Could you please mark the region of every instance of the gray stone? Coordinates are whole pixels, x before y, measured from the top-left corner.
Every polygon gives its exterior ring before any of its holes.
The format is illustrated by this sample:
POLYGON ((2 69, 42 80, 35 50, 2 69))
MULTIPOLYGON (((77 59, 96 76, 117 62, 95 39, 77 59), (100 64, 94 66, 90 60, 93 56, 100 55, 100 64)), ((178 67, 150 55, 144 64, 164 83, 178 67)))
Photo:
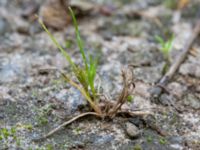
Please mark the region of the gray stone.
POLYGON ((184 99, 184 104, 193 108, 194 109, 200 109, 200 99, 195 96, 191 94, 188 94, 184 99))
POLYGON ((186 90, 187 90, 187 87, 183 85, 180 85, 182 84, 175 82, 173 82, 168 85, 168 89, 169 89, 171 94, 175 95, 177 98, 181 98, 186 90))
POLYGON ((160 103, 167 106, 168 105, 170 105, 170 103, 172 100, 172 96, 164 93, 164 94, 161 95, 159 99, 160 103))
POLYGON ((199 65, 198 65, 194 63, 184 63, 186 64, 182 64, 180 67, 179 72, 184 75, 189 75, 199 78, 200 76, 200 69, 199 65))
POLYGON ((139 136, 140 132, 138 128, 133 124, 129 122, 127 123, 126 124, 126 133, 127 133, 129 137, 133 138, 137 138, 139 136))
POLYGON ((136 78, 143 81, 143 82, 150 83, 154 83, 156 82, 161 78, 162 74, 161 75, 162 69, 163 67, 159 65, 160 66, 152 67, 147 67, 135 68, 134 70, 134 74, 136 78))
POLYGON ((79 108, 86 105, 87 104, 85 99, 83 98, 81 94, 78 90, 74 88, 70 88, 69 90, 64 89, 60 91, 60 92, 55 95, 56 99, 62 103, 64 108, 67 112, 68 113, 70 114, 74 112, 79 108))
POLYGON ((11 31, 11 28, 9 22, 4 18, 0 17, 0 36, 4 35, 6 33, 11 31))
POLYGON ((101 136, 97 136, 93 139, 96 139, 94 140, 94 144, 100 145, 103 144, 105 144, 110 142, 115 138, 111 135, 105 135, 101 136))

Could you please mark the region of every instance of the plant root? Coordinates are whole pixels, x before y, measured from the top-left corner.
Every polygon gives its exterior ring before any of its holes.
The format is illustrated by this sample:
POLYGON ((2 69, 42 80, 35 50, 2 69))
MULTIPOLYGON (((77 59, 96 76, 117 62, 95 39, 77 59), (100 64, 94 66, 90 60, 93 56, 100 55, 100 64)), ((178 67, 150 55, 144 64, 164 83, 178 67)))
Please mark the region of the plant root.
POLYGON ((41 137, 33 139, 32 140, 32 141, 37 142, 45 139, 51 136, 55 133, 59 131, 64 127, 83 117, 91 115, 98 117, 102 117, 100 115, 94 112, 85 112, 87 113, 83 113, 77 116, 76 116, 69 120, 63 123, 57 127, 41 137))

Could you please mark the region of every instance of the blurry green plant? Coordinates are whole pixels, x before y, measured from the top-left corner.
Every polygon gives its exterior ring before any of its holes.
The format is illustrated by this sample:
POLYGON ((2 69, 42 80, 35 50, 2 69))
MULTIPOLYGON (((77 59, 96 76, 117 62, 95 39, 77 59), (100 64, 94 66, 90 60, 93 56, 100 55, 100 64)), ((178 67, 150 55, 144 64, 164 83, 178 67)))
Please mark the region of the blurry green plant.
POLYGON ((167 140, 164 138, 160 138, 159 141, 159 143, 163 145, 167 144, 167 140))
POLYGON ((133 150, 142 150, 142 149, 141 145, 137 144, 133 147, 133 150))
POLYGON ((62 74, 65 80, 70 84, 79 90, 89 103, 90 105, 95 111, 96 112, 100 113, 101 112, 100 108, 98 108, 97 104, 95 100, 96 100, 97 93, 94 84, 96 75, 97 63, 97 59, 93 58, 90 54, 87 58, 84 49, 84 44, 81 38, 77 22, 75 15, 72 9, 70 7, 69 9, 70 13, 72 17, 73 23, 75 28, 76 40, 80 52, 82 57, 83 65, 84 66, 79 65, 79 66, 73 62, 70 56, 61 46, 56 39, 50 32, 41 20, 39 20, 39 22, 43 28, 47 33, 50 37, 53 42, 56 46, 58 48, 69 63, 73 72, 76 77, 76 78, 81 85, 81 86, 70 79, 67 75, 63 74, 62 74))
POLYGON ((170 54, 169 56, 171 49, 172 51, 172 48, 173 44, 172 46, 174 39, 174 35, 172 35, 169 39, 165 41, 162 37, 158 36, 155 36, 155 38, 160 45, 161 45, 161 49, 160 49, 162 53, 165 60, 170 62, 170 54))
POLYGON ((129 95, 127 98, 127 101, 130 103, 132 103, 134 99, 134 96, 133 95, 129 95))
POLYGON ((167 8, 172 9, 176 9, 177 8, 178 0, 167 0, 163 1, 164 4, 167 8))
POLYGON ((9 128, 11 129, 5 128, 0 128, 0 142, 1 146, 4 146, 0 148, 4 149, 7 149, 11 144, 17 146, 19 149, 20 145, 20 138, 16 135, 17 133, 17 129, 14 125, 14 127, 9 128))

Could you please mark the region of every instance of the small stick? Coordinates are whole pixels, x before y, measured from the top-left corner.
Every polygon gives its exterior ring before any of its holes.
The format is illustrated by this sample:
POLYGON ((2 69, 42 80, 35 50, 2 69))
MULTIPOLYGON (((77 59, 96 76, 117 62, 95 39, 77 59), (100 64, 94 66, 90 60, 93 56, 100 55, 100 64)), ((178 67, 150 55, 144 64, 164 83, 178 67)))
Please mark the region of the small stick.
POLYGON ((65 122, 60 125, 54 129, 50 131, 50 132, 46 134, 41 137, 34 139, 31 141, 37 142, 45 139, 49 137, 60 130, 64 127, 81 118, 89 115, 93 115, 98 117, 102 117, 100 115, 94 112, 85 112, 87 113, 83 113, 65 122))
POLYGON ((119 111, 115 114, 125 114, 129 115, 133 117, 134 116, 143 116, 152 115, 152 113, 147 111, 128 111, 124 110, 126 111, 123 110, 121 111, 119 111))
POLYGON ((176 60, 174 64, 170 67, 167 73, 166 73, 155 87, 152 88, 150 92, 153 97, 159 97, 165 88, 165 87, 167 84, 171 79, 174 75, 177 70, 180 66, 183 61, 185 60, 188 53, 194 41, 197 37, 200 32, 200 19, 198 19, 194 29, 190 37, 184 47, 183 50, 179 56, 176 60))

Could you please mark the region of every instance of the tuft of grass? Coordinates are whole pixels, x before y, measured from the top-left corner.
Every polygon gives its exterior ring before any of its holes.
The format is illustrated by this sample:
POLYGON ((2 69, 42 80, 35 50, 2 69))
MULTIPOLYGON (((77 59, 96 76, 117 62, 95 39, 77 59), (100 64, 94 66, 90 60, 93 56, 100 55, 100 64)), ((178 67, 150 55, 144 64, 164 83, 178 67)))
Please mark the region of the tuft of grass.
POLYGON ((70 65, 71 68, 75 76, 79 83, 79 84, 76 83, 67 76, 68 75, 62 74, 65 80, 70 84, 79 90, 89 103, 92 108, 98 113, 101 113, 101 111, 99 107, 97 106, 96 101, 97 93, 95 87, 95 81, 97 66, 97 59, 92 57, 91 55, 87 56, 86 55, 84 49, 84 43, 81 37, 79 30, 78 24, 74 13, 72 9, 69 6, 69 10, 72 17, 73 23, 75 29, 76 39, 77 44, 82 57, 83 66, 75 64, 72 60, 71 56, 70 56, 58 42, 56 39, 50 32, 42 21, 42 20, 39 19, 39 22, 43 28, 49 36, 53 42, 63 55, 66 59, 70 65))
POLYGON ((158 36, 155 36, 156 41, 160 44, 161 48, 162 49, 160 49, 164 57, 168 62, 170 59, 169 55, 171 50, 172 50, 172 48, 173 44, 172 46, 174 39, 174 35, 173 35, 167 40, 165 40, 161 37, 157 35, 158 36))
POLYGON ((161 51, 166 62, 166 63, 163 68, 162 71, 163 74, 165 74, 169 67, 170 63, 170 52, 172 49, 174 39, 174 35, 173 35, 167 40, 165 40, 161 37, 157 35, 158 36, 155 36, 156 41, 159 43, 161 47, 160 50, 161 51))

